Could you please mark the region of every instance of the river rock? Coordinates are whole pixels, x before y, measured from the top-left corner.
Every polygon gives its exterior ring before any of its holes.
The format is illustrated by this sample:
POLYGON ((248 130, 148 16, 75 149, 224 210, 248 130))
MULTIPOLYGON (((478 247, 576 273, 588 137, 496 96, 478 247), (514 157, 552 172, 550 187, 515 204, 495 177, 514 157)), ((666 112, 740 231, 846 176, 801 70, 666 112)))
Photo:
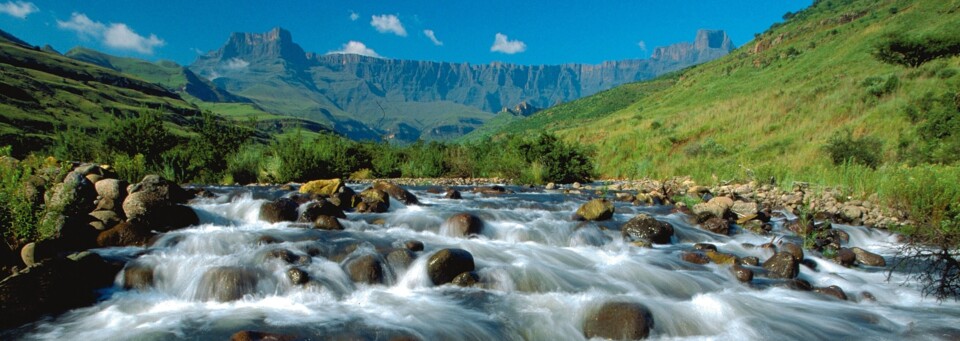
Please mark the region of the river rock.
POLYGON ((606 199, 593 199, 582 205, 578 209, 575 216, 577 220, 598 221, 608 220, 612 218, 615 210, 613 202, 606 199))
POLYGON ((432 282, 436 285, 442 285, 451 282, 455 277, 464 272, 469 272, 474 270, 474 258, 468 251, 457 248, 447 248, 437 252, 430 257, 427 264, 427 272, 432 282))
POLYGON ((114 211, 110 210, 98 210, 90 213, 90 215, 100 223, 99 225, 90 225, 100 230, 104 230, 110 228, 123 221, 124 219, 114 211))
POLYGON ((295 335, 265 332, 259 331, 241 331, 237 332, 230 337, 230 341, 286 341, 303 340, 305 339, 295 335))
POLYGON ((302 185, 299 190, 299 193, 308 194, 317 196, 328 197, 332 196, 339 192, 343 185, 342 179, 336 178, 335 179, 317 180, 310 181, 302 185))
POLYGON ((384 279, 383 265, 379 258, 375 255, 367 254, 351 260, 346 263, 344 267, 351 280, 357 283, 376 284, 382 284, 384 279))
POLYGON ((754 216, 755 217, 758 212, 758 206, 756 202, 735 201, 730 208, 730 211, 735 214, 739 218, 754 216))
POLYGON ((796 277, 799 273, 799 261, 791 254, 783 252, 778 252, 762 264, 762 267, 767 271, 770 278, 776 278, 791 279, 796 277))
POLYGON ((129 185, 126 181, 115 179, 103 179, 94 183, 96 191, 99 197, 96 208, 96 210, 104 210, 115 211, 119 213, 123 213, 122 204, 127 195, 126 189, 129 185))
POLYGON ((754 275, 753 271, 742 266, 738 264, 735 264, 729 268, 738 281, 746 283, 752 281, 754 275))
POLYGON ((155 209, 154 213, 142 220, 152 229, 162 232, 167 232, 199 224, 199 218, 193 209, 185 205, 176 204, 155 209))
POLYGON ((694 205, 691 209, 694 214, 699 216, 702 215, 707 214, 711 215, 715 217, 723 217, 727 209, 722 206, 711 203, 699 203, 694 205))
POLYGON ((647 307, 639 303, 631 302, 605 302, 598 310, 588 313, 583 329, 585 338, 600 338, 618 340, 630 340, 645 339, 654 325, 654 320, 652 314, 647 307))
POLYGON ((458 213, 448 218, 444 223, 446 228, 450 235, 462 237, 481 234, 484 224, 482 220, 476 216, 468 213, 458 213))
POLYGON ((153 267, 140 263, 132 262, 127 264, 123 271, 123 288, 128 290, 132 289, 139 290, 147 290, 153 285, 154 279, 154 271, 153 267))
POLYGON ((813 291, 824 295, 833 297, 843 301, 846 301, 848 298, 844 291, 838 286, 833 285, 828 287, 818 287, 813 289, 813 291))
POLYGON ((738 264, 742 265, 753 266, 759 266, 759 258, 754 256, 746 256, 748 257, 743 257, 739 259, 738 264))
POLYGON ((338 218, 330 216, 325 215, 321 215, 316 218, 313 222, 313 227, 317 229, 326 230, 344 230, 343 226, 338 219, 338 218))
POLYGON ((123 201, 122 207, 128 221, 132 221, 149 220, 149 216, 153 214, 161 215, 164 213, 156 213, 157 209, 171 206, 177 204, 183 204, 190 199, 190 195, 178 185, 159 176, 155 175, 146 175, 140 183, 129 185, 127 197, 123 201))
POLYGON ((780 251, 787 253, 794 257, 798 261, 802 261, 804 258, 804 253, 802 247, 796 244, 792 243, 782 243, 779 248, 780 251))
POLYGON ((718 249, 715 245, 707 243, 696 243, 692 246, 695 250, 704 251, 718 251, 718 249))
POLYGON ((62 182, 54 185, 52 189, 48 191, 45 200, 48 211, 59 212, 64 215, 70 217, 74 217, 87 214, 92 211, 96 206, 97 193, 94 184, 87 179, 81 174, 74 172, 67 174, 62 182))
POLYGON ((842 248, 838 250, 837 249, 837 253, 834 259, 837 263, 843 266, 847 267, 851 266, 855 263, 856 259, 856 255, 851 249, 847 248, 842 248))
POLYGON ((871 252, 865 250, 858 247, 854 247, 850 249, 855 255, 856 262, 864 265, 871 266, 885 266, 886 264, 885 259, 881 256, 871 252))
POLYGON ((681 260, 691 263, 696 264, 707 264, 711 261, 707 256, 702 253, 698 252, 682 252, 681 255, 681 260))
POLYGON ((360 193, 361 201, 356 207, 357 211, 363 213, 367 212, 378 213, 387 212, 389 208, 389 196, 387 192, 372 187, 367 189, 366 189, 360 193))
POLYGON ((373 187, 377 189, 381 190, 385 192, 391 197, 398 201, 402 202, 406 205, 414 205, 419 204, 419 202, 415 195, 398 185, 394 183, 385 181, 379 181, 374 183, 373 187))
POLYGON ((197 299, 202 300, 213 300, 224 302, 237 300, 248 294, 255 294, 259 277, 253 270, 242 267, 232 266, 219 266, 207 270, 202 276, 198 285, 197 292, 197 299))
POLYGON ((126 221, 122 222, 111 228, 101 232, 96 239, 97 246, 101 247, 120 246, 144 246, 155 234, 150 229, 138 223, 126 221))
POLYGON ((621 227, 621 236, 629 241, 645 239, 658 244, 669 244, 674 232, 673 226, 666 222, 662 222, 657 220, 651 216, 646 214, 640 214, 632 218, 621 227))
POLYGON ((422 251, 424 248, 424 243, 418 240, 409 240, 405 242, 404 243, 404 247, 412 251, 422 251))
POLYGON ((296 202, 288 198, 280 198, 270 202, 264 203, 260 208, 259 219, 270 223, 274 223, 286 221, 291 222, 296 221, 298 217, 297 214, 298 206, 296 202))
POLYGON ((398 273, 405 270, 412 264, 416 257, 416 254, 412 251, 408 249, 397 249, 388 253, 386 257, 387 263, 390 267, 396 270, 395 272, 398 273))
POLYGON ((729 223, 724 219, 717 216, 713 216, 699 225, 703 229, 717 234, 726 235, 729 233, 729 223))
POLYGON ((39 319, 43 315, 60 313, 70 310, 94 304, 99 296, 96 290, 111 286, 120 267, 104 260, 98 255, 88 252, 82 252, 66 258, 53 258, 0 281, 0 328, 6 329, 39 319))
POLYGON ((342 209, 336 205, 322 198, 307 203, 299 217, 298 221, 303 222, 313 222, 320 216, 327 216, 341 218, 346 218, 346 216, 342 209))
POLYGON ((444 197, 444 198, 449 199, 462 199, 462 197, 461 193, 457 190, 453 189, 450 189, 445 192, 444 197))
POLYGON ((732 254, 719 252, 711 250, 706 252, 705 251, 705 256, 712 262, 716 264, 725 265, 733 265, 737 263, 737 257, 732 254))
POLYGON ((468 272, 464 272, 455 277, 450 283, 462 287, 470 287, 475 285, 479 283, 480 279, 479 275, 473 271, 468 272))
POLYGON ((297 267, 292 267, 285 272, 288 278, 293 284, 298 285, 306 284, 310 279, 309 274, 305 271, 297 267))

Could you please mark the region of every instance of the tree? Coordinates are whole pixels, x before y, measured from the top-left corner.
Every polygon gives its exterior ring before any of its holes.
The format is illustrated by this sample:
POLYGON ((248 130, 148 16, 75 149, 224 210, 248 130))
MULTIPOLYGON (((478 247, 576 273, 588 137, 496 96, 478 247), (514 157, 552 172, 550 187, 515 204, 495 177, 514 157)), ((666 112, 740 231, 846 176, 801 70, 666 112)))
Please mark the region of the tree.
POLYGON ((895 33, 887 36, 874 46, 873 56, 880 61, 891 64, 897 64, 913 68, 935 59, 948 57, 960 54, 960 38, 956 35, 928 35, 920 37, 895 33))

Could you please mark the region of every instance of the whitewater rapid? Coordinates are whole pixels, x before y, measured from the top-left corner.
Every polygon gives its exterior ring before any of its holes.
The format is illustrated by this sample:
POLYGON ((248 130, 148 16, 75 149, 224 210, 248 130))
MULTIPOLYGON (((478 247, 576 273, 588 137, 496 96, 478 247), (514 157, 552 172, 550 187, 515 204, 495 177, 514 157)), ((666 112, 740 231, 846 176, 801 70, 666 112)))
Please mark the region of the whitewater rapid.
MULTIPOLYGON (((259 206, 287 192, 261 188, 216 188, 220 196, 191 204, 201 220, 200 225, 165 234, 151 246, 96 249, 105 258, 122 259, 154 269, 150 288, 123 290, 123 273, 119 273, 114 287, 103 291, 100 303, 14 330, 15 338, 47 340, 112 340, 227 339, 240 330, 259 330, 317 339, 329 338, 375 340, 404 336, 425 340, 582 340, 586 313, 606 301, 625 300, 643 303, 655 317, 650 339, 786 340, 795 339, 948 339, 960 337, 960 303, 921 297, 918 284, 908 282, 905 274, 895 272, 889 282, 884 268, 860 267, 846 268, 808 252, 806 257, 816 263, 816 271, 802 264, 799 277, 815 287, 840 286, 850 299, 845 301, 814 292, 785 289, 772 280, 757 277, 749 284, 740 283, 724 264, 697 265, 680 260, 680 253, 691 250, 694 243, 712 243, 721 251, 766 260, 773 252, 753 246, 771 242, 771 237, 744 232, 725 237, 701 230, 667 206, 637 206, 618 202, 613 222, 591 223, 572 221, 571 214, 590 197, 512 187, 513 193, 489 197, 463 190, 463 200, 451 200, 417 187, 411 189, 422 205, 405 205, 392 199, 388 213, 347 213, 343 231, 310 230, 293 223, 268 223, 258 220, 259 206), (421 241, 425 246, 408 267, 386 266, 383 284, 352 283, 342 262, 412 240, 421 241), (426 262, 430 255, 443 248, 461 248, 473 254, 481 284, 477 287, 436 286, 428 279, 426 262), (255 292, 235 301, 221 302, 205 298, 200 284, 206 271, 220 267, 243 267, 257 275, 255 292), (638 247, 622 240, 618 226, 641 212, 674 225, 673 244, 638 247), (483 233, 475 238, 454 237, 443 224, 447 217, 460 212, 472 213, 484 221, 483 233), (290 251, 293 263, 310 275, 310 284, 294 285, 286 274, 291 262, 270 256, 279 250, 290 251), (323 257, 349 248, 342 260, 323 257)), ((859 247, 894 260, 898 237, 884 231, 855 226, 833 225, 851 235, 846 247, 859 247)), ((774 233, 788 241, 796 237, 783 229, 783 218, 773 220, 774 233)), ((351 185, 358 192, 365 186, 351 185)))

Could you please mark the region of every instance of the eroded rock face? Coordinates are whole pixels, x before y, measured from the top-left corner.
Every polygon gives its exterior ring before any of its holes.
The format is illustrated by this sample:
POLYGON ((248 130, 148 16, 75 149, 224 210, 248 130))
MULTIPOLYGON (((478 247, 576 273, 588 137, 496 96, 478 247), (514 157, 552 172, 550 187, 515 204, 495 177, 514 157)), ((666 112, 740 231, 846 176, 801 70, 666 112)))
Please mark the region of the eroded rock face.
POLYGON ((630 241, 641 240, 648 240, 653 243, 662 244, 669 244, 670 240, 674 233, 674 229, 669 223, 659 221, 652 217, 646 214, 639 214, 624 224, 621 228, 621 235, 626 239, 630 241))
POLYGON ((580 206, 576 212, 576 216, 577 220, 598 221, 608 220, 612 218, 615 210, 613 202, 605 199, 594 199, 580 206))
POLYGON ((618 340, 632 340, 645 339, 654 327, 654 317, 647 307, 639 303, 631 302, 606 302, 598 310, 588 314, 583 328, 584 336, 588 338, 598 338, 618 340))
POLYGON ((447 248, 437 252, 429 258, 427 266, 427 272, 432 282, 436 285, 440 285, 449 283, 457 276, 462 273, 473 271, 475 266, 473 255, 466 250, 455 248, 447 248))

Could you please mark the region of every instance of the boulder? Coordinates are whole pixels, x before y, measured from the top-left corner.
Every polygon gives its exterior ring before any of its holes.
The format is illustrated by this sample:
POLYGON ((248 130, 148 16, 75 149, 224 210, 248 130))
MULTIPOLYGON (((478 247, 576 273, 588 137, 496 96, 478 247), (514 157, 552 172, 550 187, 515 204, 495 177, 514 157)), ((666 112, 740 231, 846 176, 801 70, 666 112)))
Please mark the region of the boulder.
POLYGON ((706 252, 705 251, 705 256, 712 262, 716 264, 727 265, 734 265, 737 261, 737 257, 732 254, 719 252, 711 250, 706 252))
POLYGON ((321 215, 316 218, 313 222, 313 227, 317 229, 328 230, 344 230, 344 228, 340 222, 336 217, 321 215))
POLYGON ((647 214, 640 214, 627 221, 621 228, 621 233, 622 237, 629 241, 639 240, 644 239, 657 244, 669 244, 670 240, 674 233, 674 229, 669 223, 659 221, 647 214))
POLYGON ((224 302, 237 300, 248 294, 252 294, 256 293, 256 289, 259 278, 258 274, 252 270, 246 268, 234 266, 219 266, 207 270, 202 276, 198 285, 196 296, 197 299, 206 301, 213 300, 224 302))
POLYGON ((753 202, 735 201, 730 208, 730 211, 735 214, 739 218, 749 217, 751 216, 756 217, 758 211, 758 207, 757 203, 753 202))
POLYGON ((799 261, 791 254, 783 252, 779 252, 763 263, 762 267, 767 271, 770 278, 774 278, 791 279, 796 277, 799 273, 799 261))
POLYGON ((299 193, 315 195, 315 196, 328 197, 332 196, 339 192, 342 187, 344 187, 342 180, 338 178, 334 179, 318 180, 310 181, 302 185, 299 190, 299 193))
POLYGON ((847 267, 851 266, 855 263, 856 259, 856 255, 851 249, 847 248, 842 248, 837 251, 834 261, 843 266, 847 267))
POLYGON ((94 184, 87 179, 81 174, 74 172, 70 172, 61 183, 55 184, 51 190, 46 193, 45 203, 48 211, 59 212, 64 215, 70 217, 85 215, 94 210, 96 203, 97 193, 94 184))
POLYGON ((837 286, 833 285, 828 287, 818 287, 813 289, 813 291, 824 295, 833 297, 838 299, 842 301, 847 301, 847 296, 843 290, 837 286))
POLYGON ((681 255, 681 260, 691 263, 696 264, 707 264, 711 261, 707 256, 702 253, 698 252, 682 252, 681 255))
POLYGON ((162 232, 168 232, 199 224, 199 218, 193 209, 185 205, 178 204, 169 206, 157 208, 152 215, 150 214, 142 220, 152 229, 162 232))
POLYGON ((463 237, 481 234, 484 224, 482 220, 476 216, 468 213, 459 213, 450 217, 445 221, 444 225, 448 233, 453 236, 463 237))
POLYGON ((334 204, 322 198, 308 203, 307 203, 299 217, 298 221, 303 222, 313 222, 320 216, 327 216, 339 218, 346 218, 346 216, 342 209, 334 204))
POLYGON ((291 222, 296 221, 298 217, 298 206, 296 202, 288 198, 280 198, 273 201, 265 203, 260 207, 259 219, 267 222, 274 223, 286 221, 291 222))
POLYGON ((291 283, 298 285, 306 284, 310 279, 309 274, 305 271, 301 269, 296 267, 292 267, 286 271, 286 274, 291 283))
POLYGON ((473 256, 468 251, 457 248, 447 248, 438 251, 428 259, 427 268, 428 275, 434 285, 442 285, 450 282, 461 273, 473 271, 475 266, 473 256))
POLYGON ((715 245, 707 243, 696 243, 692 246, 695 250, 704 251, 718 251, 718 249, 715 245))
POLYGON ((229 341, 288 341, 301 340, 305 339, 295 335, 266 332, 256 331, 240 331, 235 333, 230 337, 229 341))
POLYGON ((473 271, 468 272, 464 272, 455 277, 450 283, 462 287, 470 287, 475 285, 479 283, 480 279, 479 275, 473 271))
POLYGON ((416 240, 409 240, 405 242, 404 243, 404 247, 412 251, 422 251, 424 248, 424 243, 420 241, 416 240))
POLYGON ((96 240, 97 246, 101 247, 120 246, 144 246, 155 234, 149 229, 141 224, 127 221, 119 224, 107 230, 100 232, 96 240))
POLYGON ((163 214, 161 213, 156 213, 158 208, 162 208, 185 203, 190 199, 189 193, 181 188, 180 186, 157 175, 148 175, 139 183, 128 186, 127 196, 123 201, 122 207, 125 215, 128 221, 133 221, 148 220, 152 214, 163 214))
POLYGON ((501 195, 507 193, 507 191, 505 187, 497 185, 486 187, 474 187, 472 191, 478 193, 485 195, 501 195))
POLYGON ((595 311, 588 313, 583 327, 584 337, 589 338, 598 338, 618 340, 629 340, 646 339, 654 325, 654 320, 652 314, 647 307, 639 303, 633 302, 606 302, 595 311))
POLYGON ((154 284, 154 271, 153 267, 140 263, 132 262, 127 264, 123 271, 123 289, 147 290, 154 284))
POLYGON ((444 197, 444 198, 449 199, 462 199, 462 197, 461 193, 457 190, 453 189, 450 189, 445 192, 444 197))
POLYGON ((373 188, 386 192, 389 196, 407 205, 414 205, 419 204, 418 199, 410 192, 398 185, 394 183, 385 181, 378 181, 373 184, 373 188))
POLYGON ((850 249, 855 255, 856 262, 864 265, 871 266, 885 266, 886 264, 885 259, 881 256, 871 252, 865 250, 858 247, 854 247, 850 249))
POLYGON ((755 266, 759 266, 759 258, 754 256, 748 256, 739 259, 738 264, 742 265, 755 266))
POLYGON ((692 212, 696 215, 708 214, 712 215, 716 217, 724 217, 726 210, 726 208, 720 205, 713 203, 698 203, 691 208, 692 212))
POLYGON ((399 273, 404 270, 406 270, 409 266, 416 259, 416 254, 412 251, 408 249, 397 249, 388 253, 386 259, 389 266, 395 270, 395 273, 399 273))
POLYGON ((127 195, 126 189, 129 185, 126 181, 115 179, 103 179, 94 184, 97 193, 99 197, 96 210, 102 210, 115 211, 119 213, 123 213, 122 204, 127 195))
POLYGON ((575 214, 576 220, 599 221, 608 220, 612 218, 615 210, 613 202, 606 199, 593 199, 582 205, 578 209, 575 214))
POLYGON ((83 252, 64 258, 53 258, 0 281, 0 328, 6 329, 18 326, 38 319, 45 315, 56 314, 94 304, 98 298, 98 289, 112 286, 115 277, 120 267, 104 260, 98 255, 88 252, 83 252))
POLYGON ((383 265, 379 258, 375 255, 367 254, 351 260, 344 265, 345 270, 353 282, 359 283, 374 284, 382 284, 384 279, 383 265))
POLYGON ((361 202, 356 207, 357 211, 362 213, 367 212, 378 213, 387 212, 389 208, 389 197, 387 192, 372 187, 367 189, 366 189, 360 193, 361 202))
POLYGON ((799 245, 792 243, 782 243, 779 248, 781 252, 787 253, 794 257, 798 261, 802 261, 804 258, 804 253, 803 249, 799 245))
POLYGON ((746 283, 752 281, 754 275, 753 271, 742 266, 738 264, 734 264, 730 269, 738 281, 746 283))
POLYGON ((703 229, 717 234, 726 235, 729 233, 729 224, 726 220, 716 216, 714 216, 701 223, 700 226, 703 229))
POLYGON ((90 213, 89 215, 101 223, 102 228, 97 228, 100 230, 104 230, 112 227, 118 224, 124 220, 117 212, 110 210, 98 210, 90 213))

